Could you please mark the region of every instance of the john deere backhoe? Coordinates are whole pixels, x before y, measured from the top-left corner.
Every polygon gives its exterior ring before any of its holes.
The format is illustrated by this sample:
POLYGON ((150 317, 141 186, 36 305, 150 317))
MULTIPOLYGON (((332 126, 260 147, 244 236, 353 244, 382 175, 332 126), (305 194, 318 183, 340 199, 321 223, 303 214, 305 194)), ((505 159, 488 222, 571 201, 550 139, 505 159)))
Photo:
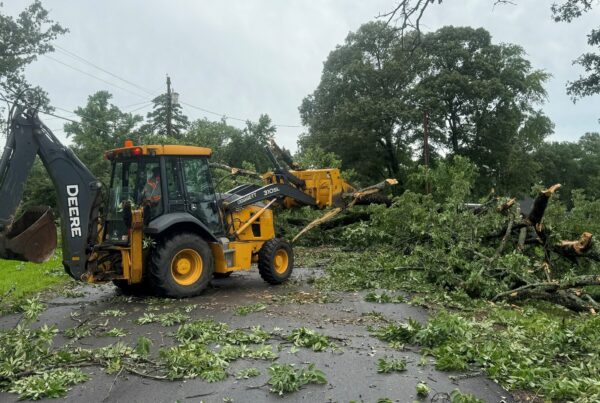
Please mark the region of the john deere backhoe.
POLYGON ((105 198, 101 197, 102 185, 70 149, 64 146, 41 121, 35 111, 15 104, 10 119, 10 130, 0 164, 0 258, 37 262, 41 262, 51 257, 58 243, 53 215, 49 208, 37 208, 27 211, 16 221, 15 217, 32 164, 38 154, 56 188, 61 225, 63 262, 65 269, 73 278, 88 282, 113 282, 125 290, 148 284, 159 296, 185 297, 199 294, 214 276, 226 276, 235 271, 250 269, 253 262, 257 263, 260 274, 265 281, 276 285, 286 281, 292 273, 294 260, 292 248, 287 241, 275 237, 272 206, 276 203, 285 206, 298 205, 331 206, 340 203, 342 196, 357 190, 341 179, 338 169, 290 171, 281 167, 270 152, 275 169, 264 177, 265 185, 241 185, 221 195, 214 192, 209 162, 212 150, 200 147, 172 145, 135 145, 129 141, 121 148, 107 151, 104 157, 112 163, 112 179, 105 198))

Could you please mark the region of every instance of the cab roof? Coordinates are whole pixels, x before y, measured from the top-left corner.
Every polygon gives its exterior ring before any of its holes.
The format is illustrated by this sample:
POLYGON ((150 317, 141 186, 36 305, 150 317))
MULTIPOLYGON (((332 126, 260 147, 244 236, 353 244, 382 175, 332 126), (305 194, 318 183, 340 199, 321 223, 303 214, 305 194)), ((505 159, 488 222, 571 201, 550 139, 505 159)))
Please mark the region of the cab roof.
POLYGON ((136 146, 128 144, 126 147, 118 148, 110 150, 105 153, 105 159, 111 160, 117 158, 124 158, 144 156, 158 156, 162 155, 169 156, 203 156, 210 157, 213 151, 209 148, 193 146, 177 145, 138 145, 136 146))

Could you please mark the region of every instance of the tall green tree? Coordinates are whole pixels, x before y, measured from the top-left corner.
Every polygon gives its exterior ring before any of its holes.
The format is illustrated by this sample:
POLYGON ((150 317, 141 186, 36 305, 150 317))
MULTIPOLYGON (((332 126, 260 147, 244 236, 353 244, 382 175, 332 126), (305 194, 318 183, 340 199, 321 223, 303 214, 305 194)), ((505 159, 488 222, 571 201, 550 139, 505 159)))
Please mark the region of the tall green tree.
MULTIPOLYGON (((0 2, 0 89, 4 98, 13 99, 19 94, 20 100, 39 107, 43 110, 51 110, 47 94, 39 87, 34 87, 28 83, 24 75, 25 67, 36 60, 38 56, 53 51, 52 41, 68 31, 51 19, 39 0, 35 0, 16 17, 7 15, 1 10, 2 4, 0 2)), ((40 161, 36 160, 25 188, 21 210, 34 205, 45 205, 54 206, 56 202, 55 191, 40 161)), ((5 120, 0 118, 0 131, 5 132, 5 120)), ((4 102, 0 102, 0 114, 4 109, 4 102)))
POLYGON ((15 95, 26 89, 32 89, 25 96, 25 100, 32 104, 39 105, 47 109, 49 101, 45 92, 39 87, 32 87, 25 78, 23 73, 26 66, 36 60, 38 56, 53 51, 52 41, 68 31, 59 24, 50 19, 48 11, 44 9, 39 0, 35 0, 16 17, 4 14, 0 9, 0 87, 5 97, 13 99, 15 95))
POLYGON ((131 138, 133 130, 142 120, 141 116, 123 112, 109 101, 113 97, 108 91, 100 91, 89 96, 85 106, 77 108, 74 112, 78 115, 80 123, 71 122, 64 125, 66 135, 72 139, 74 151, 81 160, 104 184, 108 185, 110 178, 109 162, 103 159, 104 151, 122 146, 125 140, 131 138))
POLYGON ((539 174, 541 182, 547 185, 557 183, 562 184, 560 195, 564 201, 570 202, 572 190, 585 189, 587 195, 596 198, 600 197, 600 133, 587 133, 576 142, 549 142, 544 144, 536 153, 535 159, 539 162, 540 166, 539 174))
MULTIPOLYGON (((577 79, 567 84, 567 92, 575 99, 600 93, 600 26, 590 32, 587 37, 587 44, 596 49, 596 52, 586 52, 573 62, 583 67, 584 73, 577 79)), ((402 34, 411 29, 420 30, 422 20, 427 11, 432 5, 440 4, 445 0, 398 0, 393 8, 389 12, 382 15, 389 22, 394 22, 398 31, 402 34)), ((593 9, 599 2, 595 0, 564 0, 556 2, 549 3, 553 18, 557 22, 565 22, 569 23, 579 18, 593 9)), ((514 5, 513 1, 503 0, 488 1, 494 6, 504 4, 514 5)), ((417 44, 419 40, 412 40, 412 45, 417 44)))
POLYGON ((181 105, 165 93, 158 96, 152 100, 153 104, 153 110, 147 113, 147 122, 141 127, 140 132, 145 135, 150 135, 167 136, 167 125, 169 113, 169 108, 171 108, 171 136, 177 139, 181 139, 184 133, 189 127, 190 123, 188 117, 183 114, 181 105))
POLYGON ((224 162, 231 166, 237 167, 241 167, 245 165, 244 163, 249 163, 251 167, 259 172, 265 172, 272 168, 271 164, 267 156, 264 148, 270 139, 274 136, 276 129, 268 115, 262 113, 257 122, 248 121, 244 130, 236 132, 232 131, 223 153, 222 156, 224 162))
POLYGON ((533 69, 522 48, 511 44, 494 44, 490 34, 483 28, 476 29, 468 27, 444 27, 434 32, 424 35, 416 52, 420 54, 424 69, 419 72, 413 102, 429 114, 432 143, 451 155, 465 155, 480 168, 479 187, 484 193, 488 187, 497 186, 501 192, 527 192, 535 181, 537 168, 530 155, 553 130, 553 125, 544 114, 536 109, 545 99, 546 93, 543 86, 548 77, 548 73, 533 69))
MULTIPOLYGON (((588 45, 596 49, 596 53, 592 52, 586 52, 574 61, 583 68, 585 73, 575 80, 567 84, 567 92, 572 96, 574 100, 587 96, 596 94, 600 94, 600 26, 592 30, 587 38, 588 45)), ((567 0, 562 3, 552 5, 552 10, 556 22, 571 22, 591 10, 595 2, 592 0, 567 0)))
POLYGON ((381 22, 370 22, 360 27, 357 32, 349 34, 344 43, 331 52, 325 62, 320 82, 316 90, 304 99, 300 107, 302 122, 309 127, 309 132, 301 137, 299 144, 301 149, 318 146, 327 152, 334 152, 343 160, 343 169, 355 169, 365 182, 386 177, 400 177, 403 168, 409 163, 409 153, 415 110, 410 104, 410 96, 416 74, 415 64, 402 49, 401 40, 394 29, 381 22))
POLYGON ((422 161, 425 119, 427 120, 429 140, 433 160, 456 155, 466 156, 479 166, 479 192, 487 192, 491 186, 500 187, 502 191, 527 191, 535 181, 538 167, 529 156, 552 130, 552 122, 536 108, 546 96, 543 85, 548 76, 542 71, 534 70, 525 58, 523 49, 515 45, 494 44, 487 30, 464 27, 447 27, 422 36, 417 48, 408 48, 405 43, 411 34, 400 35, 396 29, 382 22, 369 22, 347 37, 345 44, 332 51, 324 65, 321 81, 314 93, 305 98, 300 108, 302 120, 310 129, 299 141, 301 149, 318 146, 341 157, 345 169, 354 168, 366 182, 390 176, 402 179, 413 164, 422 161))

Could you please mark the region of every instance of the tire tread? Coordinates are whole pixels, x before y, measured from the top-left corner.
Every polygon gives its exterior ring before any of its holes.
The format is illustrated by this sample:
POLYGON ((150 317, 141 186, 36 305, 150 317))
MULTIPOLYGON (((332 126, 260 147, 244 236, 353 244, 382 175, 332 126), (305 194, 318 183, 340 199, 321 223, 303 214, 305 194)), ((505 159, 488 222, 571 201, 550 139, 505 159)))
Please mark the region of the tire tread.
POLYGON ((191 297, 200 294, 206 287, 212 278, 214 268, 212 253, 208 245, 202 238, 195 234, 191 233, 180 233, 167 238, 155 248, 151 255, 148 273, 149 280, 158 295, 163 296, 177 298, 191 297), (204 250, 202 254, 203 264, 203 270, 210 271, 206 276, 204 272, 200 280, 200 285, 195 289, 187 291, 178 288, 172 284, 171 277, 169 256, 173 255, 176 250, 180 248, 181 244, 197 243, 199 248, 204 250))
POLYGON ((259 251, 258 256, 258 267, 259 273, 263 280, 274 285, 280 284, 286 281, 290 277, 293 270, 293 255, 291 247, 284 239, 278 238, 274 238, 265 242, 259 251), (289 265, 290 266, 284 277, 277 276, 273 266, 273 257, 277 250, 284 244, 288 250, 289 265))

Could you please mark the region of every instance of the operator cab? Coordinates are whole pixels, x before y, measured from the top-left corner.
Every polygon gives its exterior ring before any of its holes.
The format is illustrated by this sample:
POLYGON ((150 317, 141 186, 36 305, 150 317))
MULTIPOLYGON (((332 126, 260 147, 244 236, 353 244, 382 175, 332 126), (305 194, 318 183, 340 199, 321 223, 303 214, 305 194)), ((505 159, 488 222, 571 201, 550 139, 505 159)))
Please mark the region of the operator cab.
POLYGON ((209 165, 209 158, 212 152, 209 148, 188 146, 160 145, 134 146, 131 142, 127 142, 125 147, 105 152, 105 158, 112 162, 112 171, 105 227, 105 240, 117 243, 129 241, 129 230, 131 222, 131 210, 143 208, 145 225, 166 214, 186 212, 198 219, 216 236, 224 233, 223 223, 218 207, 209 165))

